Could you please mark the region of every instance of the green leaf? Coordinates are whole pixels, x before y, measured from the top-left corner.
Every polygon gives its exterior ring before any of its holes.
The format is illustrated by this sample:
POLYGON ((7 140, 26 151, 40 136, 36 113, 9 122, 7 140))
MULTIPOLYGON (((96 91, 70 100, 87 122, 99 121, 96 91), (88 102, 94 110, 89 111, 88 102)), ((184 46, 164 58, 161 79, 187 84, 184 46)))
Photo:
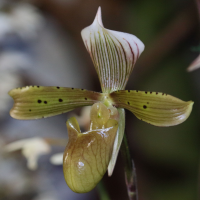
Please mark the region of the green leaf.
POLYGON ((171 126, 179 124, 185 121, 189 116, 192 110, 193 102, 191 101, 186 102, 172 96, 164 93, 154 92, 147 92, 131 90, 123 90, 114 92, 109 95, 113 102, 113 105, 117 107, 121 107, 129 110, 139 119, 156 126, 171 126))
POLYGON ((104 28, 101 17, 101 10, 99 6, 99 8, 96 17, 93 23, 89 26, 82 30, 81 34, 85 45, 91 57, 99 78, 101 85, 102 91, 105 93, 109 93, 113 91, 121 89, 125 89, 127 82, 135 64, 140 55, 144 49, 144 45, 136 36, 126 33, 115 31, 109 30, 104 28))
POLYGON ((48 117, 64 113, 74 109, 78 107, 91 105, 97 102, 101 95, 101 93, 99 93, 82 89, 69 88, 61 87, 55 87, 33 86, 26 86, 26 87, 14 89, 9 92, 9 94, 14 100, 14 105, 9 114, 14 118, 19 119, 36 119, 48 117))

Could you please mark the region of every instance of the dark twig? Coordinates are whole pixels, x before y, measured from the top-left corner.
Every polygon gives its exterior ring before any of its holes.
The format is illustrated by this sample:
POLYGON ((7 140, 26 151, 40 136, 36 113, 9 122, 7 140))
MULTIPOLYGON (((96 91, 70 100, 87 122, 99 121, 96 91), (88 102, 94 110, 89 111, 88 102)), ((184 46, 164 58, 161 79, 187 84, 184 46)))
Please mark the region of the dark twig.
POLYGON ((125 162, 125 177, 127 189, 128 194, 129 198, 129 200, 138 200, 138 193, 136 177, 136 172, 134 163, 131 157, 127 141, 126 135, 125 133, 122 144, 121 149, 120 149, 125 162))
POLYGON ((200 19, 200 0, 196 0, 196 3, 199 17, 200 19))
POLYGON ((166 26, 152 41, 150 44, 148 44, 144 52, 141 56, 141 57, 137 62, 134 72, 129 79, 130 80, 129 84, 133 84, 139 81, 144 79, 141 79, 141 78, 157 67, 160 67, 159 63, 167 56, 172 53, 172 51, 178 47, 191 33, 199 24, 195 14, 194 14, 196 11, 194 6, 192 2, 190 0, 187 7, 187 9, 180 10, 180 11, 166 26))

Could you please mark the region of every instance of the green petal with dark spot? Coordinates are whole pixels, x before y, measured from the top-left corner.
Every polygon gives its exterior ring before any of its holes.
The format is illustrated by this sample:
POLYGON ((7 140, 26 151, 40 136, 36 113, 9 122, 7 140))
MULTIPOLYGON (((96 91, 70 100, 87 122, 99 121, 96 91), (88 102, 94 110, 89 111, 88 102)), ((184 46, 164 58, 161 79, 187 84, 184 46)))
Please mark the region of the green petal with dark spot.
POLYGON ((192 110, 193 102, 191 101, 186 102, 179 99, 170 95, 164 93, 154 92, 147 92, 131 90, 120 90, 122 91, 117 91, 110 94, 109 96, 112 100, 114 105, 117 107, 121 107, 129 110, 139 119, 156 126, 170 126, 177 125, 185 121, 189 116, 192 110))
POLYGON ((36 119, 48 117, 60 114, 65 113, 78 107, 87 106, 91 105, 99 101, 101 94, 96 92, 84 90, 85 89, 80 89, 60 87, 55 87, 33 86, 26 86, 26 87, 14 89, 9 92, 9 94, 14 100, 14 105, 9 114, 14 118, 19 119, 36 119))

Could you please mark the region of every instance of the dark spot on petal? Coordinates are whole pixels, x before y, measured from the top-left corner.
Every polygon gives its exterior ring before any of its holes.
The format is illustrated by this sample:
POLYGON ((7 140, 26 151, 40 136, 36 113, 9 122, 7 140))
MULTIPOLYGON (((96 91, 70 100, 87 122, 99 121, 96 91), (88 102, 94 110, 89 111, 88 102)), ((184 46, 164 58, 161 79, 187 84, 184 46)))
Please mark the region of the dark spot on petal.
POLYGON ((152 94, 152 92, 149 93, 152 94))
POLYGON ((63 99, 59 99, 59 102, 63 102, 63 99))
POLYGON ((80 89, 83 90, 85 89, 80 89))
POLYGON ((156 96, 158 93, 159 92, 156 92, 156 96))
POLYGON ((28 110, 31 112, 31 109, 28 110))
POLYGON ((57 89, 60 89, 60 87, 57 87, 57 89))
POLYGON ((74 88, 70 88, 73 90, 74 90, 74 88))
POLYGON ((38 99, 38 103, 41 103, 43 101, 39 100, 38 99))
POLYGON ((143 108, 146 109, 148 107, 145 105, 143 105, 143 108))
POLYGON ((130 102, 126 102, 128 103, 129 106, 130 104, 130 102))
POLYGON ((138 90, 135 91, 138 92, 138 90))
POLYGON ((44 104, 47 104, 47 101, 44 101, 44 104))
POLYGON ((130 92, 130 90, 127 91, 130 92))
POLYGON ((36 86, 39 88, 41 86, 36 86))
POLYGON ((149 102, 146 103, 149 104, 149 102))
POLYGON ((164 93, 161 94, 164 95, 164 93))
POLYGON ((84 99, 87 100, 87 98, 84 99))
POLYGON ((147 94, 147 91, 145 91, 145 94, 147 94))

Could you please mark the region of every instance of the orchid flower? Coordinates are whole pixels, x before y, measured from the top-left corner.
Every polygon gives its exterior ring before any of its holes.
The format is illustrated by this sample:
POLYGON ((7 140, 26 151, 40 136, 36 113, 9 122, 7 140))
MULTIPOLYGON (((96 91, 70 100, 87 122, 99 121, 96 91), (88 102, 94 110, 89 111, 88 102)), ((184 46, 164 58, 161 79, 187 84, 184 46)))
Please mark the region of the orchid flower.
POLYGON ((32 138, 20 140, 13 142, 5 146, 4 149, 5 152, 11 152, 13 151, 22 150, 22 153, 27 160, 27 167, 31 170, 36 170, 37 168, 37 161, 39 156, 44 155, 50 153, 51 149, 51 147, 44 139, 37 137, 33 138, 32 138))
POLYGON ((73 191, 81 193, 89 191, 95 187, 108 169, 108 176, 112 175, 122 140, 124 135, 125 121, 125 113, 124 109, 131 111, 137 118, 152 125, 165 127, 179 124, 185 121, 191 113, 193 102, 191 101, 186 102, 164 93, 133 90, 124 90, 127 82, 137 60, 144 49, 144 44, 135 36, 130 34, 109 30, 104 28, 101 17, 101 9, 99 8, 94 21, 91 25, 82 30, 81 34, 86 48, 90 55, 98 75, 101 85, 102 93, 80 89, 61 87, 28 86, 11 90, 9 93, 13 98, 15 103, 10 113, 13 118, 25 120, 44 118, 67 112, 79 107, 93 105, 91 111, 90 117, 91 121, 89 132, 81 133, 79 126, 75 118, 71 118, 67 121, 67 125, 69 136, 69 141, 65 150, 63 158, 63 168, 65 179, 68 185, 73 191))

